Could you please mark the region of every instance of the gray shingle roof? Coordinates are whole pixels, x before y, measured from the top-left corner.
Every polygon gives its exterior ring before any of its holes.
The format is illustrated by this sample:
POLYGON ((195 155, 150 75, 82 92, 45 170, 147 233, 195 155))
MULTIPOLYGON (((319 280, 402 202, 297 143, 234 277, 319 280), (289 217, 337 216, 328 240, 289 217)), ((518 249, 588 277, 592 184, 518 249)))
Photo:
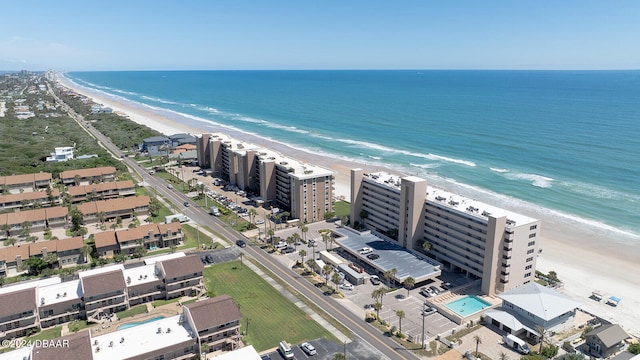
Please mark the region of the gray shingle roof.
POLYGON ((603 344, 608 348, 612 347, 618 343, 628 338, 630 336, 617 324, 610 325, 604 325, 597 328, 586 334, 586 336, 594 336, 598 337, 603 344))
POLYGON ((534 282, 526 284, 522 285, 502 294, 498 295, 503 300, 521 308, 544 320, 550 320, 579 307, 582 304, 552 289, 547 288, 534 282))
POLYGON ((227 295, 222 295, 216 297, 184 305, 188 309, 195 324, 196 330, 199 332, 207 329, 214 328, 227 323, 240 320, 242 316, 241 315, 238 307, 233 298, 227 295))

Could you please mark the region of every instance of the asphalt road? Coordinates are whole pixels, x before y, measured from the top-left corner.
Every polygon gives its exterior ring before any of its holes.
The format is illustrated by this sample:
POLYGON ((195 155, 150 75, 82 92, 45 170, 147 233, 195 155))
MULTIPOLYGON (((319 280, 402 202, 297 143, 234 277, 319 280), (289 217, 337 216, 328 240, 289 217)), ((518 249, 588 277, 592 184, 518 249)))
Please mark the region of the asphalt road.
MULTIPOLYGON (((248 246, 241 250, 251 256, 273 273, 291 286, 351 330, 354 334, 380 351, 380 358, 399 359, 413 359, 418 358, 393 340, 385 336, 362 319, 341 306, 310 283, 285 266, 274 259, 258 247, 247 240, 248 246)), ((108 150, 117 158, 123 161, 160 195, 175 204, 179 204, 183 213, 199 224, 206 225, 233 242, 238 239, 244 239, 243 235, 197 206, 184 207, 183 202, 191 202, 187 196, 173 189, 169 189, 165 181, 149 174, 146 169, 141 167, 133 159, 126 157, 122 158, 123 153, 106 137, 84 121, 84 119, 59 99, 50 88, 51 93, 71 116, 87 131, 91 134, 108 150)))

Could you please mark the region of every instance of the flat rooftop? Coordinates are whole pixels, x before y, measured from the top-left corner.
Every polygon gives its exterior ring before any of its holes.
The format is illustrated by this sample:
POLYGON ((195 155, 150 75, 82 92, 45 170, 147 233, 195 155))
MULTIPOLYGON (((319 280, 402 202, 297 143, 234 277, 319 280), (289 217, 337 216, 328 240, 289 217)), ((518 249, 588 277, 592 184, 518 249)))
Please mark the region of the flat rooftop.
POLYGON ((83 295, 79 279, 46 286, 42 286, 37 289, 37 299, 38 306, 49 305, 66 301, 73 299, 80 299, 83 295))
POLYGON ((94 269, 82 271, 78 273, 80 279, 91 276, 111 272, 118 270, 123 271, 125 267, 121 264, 116 264, 94 269))
POLYGON ((134 286, 155 281, 159 279, 156 273, 156 269, 155 264, 148 264, 150 265, 139 266, 134 268, 126 269, 123 272, 124 277, 126 282, 127 282, 127 286, 134 286))
POLYGON ((158 256, 145 259, 144 262, 146 265, 155 264, 155 263, 182 257, 186 256, 184 252, 175 252, 177 253, 172 253, 158 256))
POLYGON ((93 337, 91 345, 93 353, 93 360, 109 360, 118 358, 123 359, 134 357, 194 339, 192 332, 186 321, 180 325, 181 314, 171 317, 102 335, 93 337), (95 351, 98 346, 100 351, 95 351), (161 329, 160 334, 157 329, 161 329))
POLYGON ((261 358, 258 352, 254 349, 252 345, 249 345, 236 350, 219 355, 215 357, 215 360, 260 360, 261 358))
POLYGON ((424 256, 414 253, 398 245, 384 240, 368 232, 359 233, 343 228, 331 230, 341 236, 336 239, 338 244, 345 250, 382 273, 395 268, 397 272, 395 277, 398 282, 403 282, 406 278, 410 276, 418 283, 437 277, 441 274, 441 264, 424 256), (366 255, 359 254, 360 249, 367 247, 372 249, 374 254, 380 255, 376 260, 369 260, 366 255))
POLYGON ((33 288, 41 287, 51 285, 59 284, 62 282, 61 278, 56 276, 51 278, 40 280, 35 281, 23 282, 13 285, 6 285, 0 288, 0 294, 5 294, 26 289, 33 288))
MULTIPOLYGON (((536 219, 517 213, 456 194, 445 190, 432 187, 427 185, 427 194, 425 194, 427 201, 441 205, 482 219, 487 220, 489 215, 497 217, 507 216, 505 217, 512 222, 507 225, 516 226, 537 221, 536 219)), ((400 190, 401 179, 405 179, 414 182, 425 181, 427 180, 414 176, 409 176, 403 177, 383 172, 377 172, 375 173, 368 173, 365 177, 368 179, 387 187, 400 190)))

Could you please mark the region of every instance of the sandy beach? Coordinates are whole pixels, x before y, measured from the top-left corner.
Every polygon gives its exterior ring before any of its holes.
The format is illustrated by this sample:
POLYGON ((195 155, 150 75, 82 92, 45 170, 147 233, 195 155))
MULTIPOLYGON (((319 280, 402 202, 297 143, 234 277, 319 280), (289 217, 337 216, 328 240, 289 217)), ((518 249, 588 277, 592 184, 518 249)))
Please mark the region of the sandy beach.
MULTIPOLYGON (((521 209, 509 209, 542 219, 543 227, 540 238, 542 252, 538 258, 537 269, 543 272, 556 271, 559 278, 565 283, 562 292, 582 303, 582 309, 621 325, 629 334, 640 336, 640 277, 636 275, 640 267, 640 247, 634 243, 621 241, 620 236, 614 232, 594 232, 579 223, 573 224, 562 222, 551 214, 543 217, 527 213, 521 209), (605 295, 605 299, 611 296, 623 298, 617 308, 588 298, 593 290, 601 290, 605 295)), ((335 188, 336 196, 342 196, 349 201, 349 169, 360 166, 368 171, 390 171, 388 169, 372 168, 356 163, 293 149, 282 143, 273 142, 239 131, 227 128, 221 128, 167 111, 144 106, 81 87, 59 76, 59 81, 64 85, 91 98, 96 102, 111 107, 115 111, 127 114, 131 120, 149 127, 168 135, 179 133, 197 134, 207 132, 222 132, 241 140, 267 147, 302 161, 333 169, 336 173, 335 188)))

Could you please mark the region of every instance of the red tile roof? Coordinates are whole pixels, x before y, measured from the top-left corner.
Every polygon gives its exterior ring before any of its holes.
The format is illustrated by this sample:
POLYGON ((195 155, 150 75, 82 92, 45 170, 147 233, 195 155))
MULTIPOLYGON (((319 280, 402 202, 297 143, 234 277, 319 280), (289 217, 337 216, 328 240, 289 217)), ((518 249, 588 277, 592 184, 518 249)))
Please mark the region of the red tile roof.
POLYGON ((99 232, 94 234, 94 239, 96 248, 98 249, 104 247, 112 246, 117 245, 115 231, 107 231, 103 232, 99 232))

